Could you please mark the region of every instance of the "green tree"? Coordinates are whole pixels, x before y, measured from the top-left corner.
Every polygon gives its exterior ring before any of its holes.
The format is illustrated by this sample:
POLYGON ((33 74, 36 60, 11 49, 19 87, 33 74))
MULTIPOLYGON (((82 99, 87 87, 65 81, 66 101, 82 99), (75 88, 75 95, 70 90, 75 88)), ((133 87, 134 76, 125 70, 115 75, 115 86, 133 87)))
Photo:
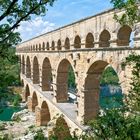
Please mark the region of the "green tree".
POLYGON ((117 21, 121 24, 124 24, 133 25, 138 22, 140 21, 140 14, 138 6, 139 6, 140 2, 140 0, 111 0, 111 3, 113 3, 115 9, 124 10, 126 11, 121 15, 123 16, 118 16, 116 13, 114 17, 116 20, 117 21))
POLYGON ((30 0, 32 1, 26 0, 1 0, 0 3, 0 48, 0 88, 1 88, 5 87, 14 83, 16 84, 17 82, 18 81, 14 78, 18 75, 15 75, 19 72, 15 72, 16 67, 17 69, 17 64, 18 60, 14 53, 15 53, 15 49, 13 47, 18 44, 21 40, 20 35, 21 34, 15 31, 19 26, 22 21, 27 21, 31 20, 32 16, 37 16, 41 15, 42 16, 46 14, 47 8, 46 6, 48 5, 52 6, 55 0, 30 0))
POLYGON ((110 66, 106 68, 103 72, 100 80, 100 84, 103 85, 109 85, 107 84, 114 85, 118 85, 119 81, 117 74, 112 67, 111 68, 110 66))

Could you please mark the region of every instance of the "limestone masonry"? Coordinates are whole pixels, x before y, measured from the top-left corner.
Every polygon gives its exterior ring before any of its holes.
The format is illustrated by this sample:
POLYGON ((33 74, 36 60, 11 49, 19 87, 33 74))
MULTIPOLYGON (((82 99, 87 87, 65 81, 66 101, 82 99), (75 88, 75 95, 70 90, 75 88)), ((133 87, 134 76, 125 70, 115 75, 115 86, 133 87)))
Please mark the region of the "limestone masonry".
POLYGON ((27 41, 20 44, 16 47, 16 53, 19 57, 21 66, 21 79, 23 83, 24 88, 23 93, 23 100, 28 102, 28 107, 30 111, 35 111, 36 115, 36 125, 47 125, 49 121, 63 114, 65 122, 70 129, 71 134, 76 128, 79 135, 85 128, 83 124, 90 119, 95 118, 99 110, 99 93, 100 89, 99 80, 102 73, 107 66, 112 66, 117 73, 120 81, 119 82, 121 86, 123 93, 127 94, 130 87, 129 85, 131 74, 131 69, 128 67, 124 69, 121 68, 121 63, 125 58, 127 56, 133 52, 140 54, 140 23, 136 24, 133 28, 127 25, 122 26, 113 19, 114 13, 118 11, 110 10, 104 12, 88 18, 60 28, 27 41), (68 69, 71 64, 74 71, 76 80, 77 90, 76 89, 77 102, 73 103, 68 103, 68 86, 67 82, 68 74, 68 69), (134 42, 130 48, 130 36, 133 31, 133 38, 134 42))

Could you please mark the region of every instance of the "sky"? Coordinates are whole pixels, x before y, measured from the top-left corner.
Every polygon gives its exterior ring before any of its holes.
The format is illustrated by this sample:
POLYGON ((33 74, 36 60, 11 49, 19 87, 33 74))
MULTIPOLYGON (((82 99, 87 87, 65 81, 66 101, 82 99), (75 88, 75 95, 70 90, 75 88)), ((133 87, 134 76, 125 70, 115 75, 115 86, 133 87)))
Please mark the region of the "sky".
POLYGON ((20 26, 17 31, 20 32, 22 40, 23 42, 32 38, 48 32, 55 29, 71 23, 87 17, 92 16, 96 14, 104 11, 113 7, 112 6, 110 3, 110 0, 57 0, 56 2, 55 0, 53 7, 47 6, 48 10, 45 16, 40 16, 32 17, 32 20, 30 21, 22 22, 20 25, 20 26))

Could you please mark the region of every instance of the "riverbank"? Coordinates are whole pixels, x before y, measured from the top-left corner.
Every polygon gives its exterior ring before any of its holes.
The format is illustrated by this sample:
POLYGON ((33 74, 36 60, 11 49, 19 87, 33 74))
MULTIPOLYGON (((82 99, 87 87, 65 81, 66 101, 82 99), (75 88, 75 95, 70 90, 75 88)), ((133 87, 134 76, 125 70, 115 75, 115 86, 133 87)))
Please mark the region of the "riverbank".
POLYGON ((26 109, 23 110, 14 114, 13 119, 15 121, 4 122, 0 122, 0 138, 4 136, 8 135, 8 139, 6 140, 34 140, 34 136, 36 135, 38 131, 42 130, 44 135, 47 139, 48 135, 47 130, 47 127, 36 127, 35 124, 35 113, 31 112, 30 112, 26 109), (1 127, 2 125, 3 127, 3 128, 1 127))

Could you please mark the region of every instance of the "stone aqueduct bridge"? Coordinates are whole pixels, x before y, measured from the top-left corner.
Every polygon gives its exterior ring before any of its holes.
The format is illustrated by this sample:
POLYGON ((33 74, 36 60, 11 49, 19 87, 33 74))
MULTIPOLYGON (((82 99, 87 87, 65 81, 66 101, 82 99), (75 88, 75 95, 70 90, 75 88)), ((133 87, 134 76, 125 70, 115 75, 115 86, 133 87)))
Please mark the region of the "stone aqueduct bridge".
POLYGON ((31 111, 35 111, 36 117, 36 121, 37 125, 45 125, 58 114, 63 114, 64 116, 65 122, 70 128, 71 133, 76 128, 81 132, 83 128, 82 124, 88 120, 95 117, 99 109, 99 93, 100 89, 99 82, 100 77, 105 68, 109 65, 112 66, 117 73, 119 78, 123 93, 127 93, 127 90, 129 86, 130 76, 130 68, 121 69, 121 63, 126 56, 133 52, 140 54, 140 31, 139 33, 140 24, 135 25, 135 27, 124 26, 120 26, 113 18, 114 14, 114 10, 107 11, 71 24, 55 30, 22 43, 17 46, 17 50, 16 54, 19 56, 21 63, 21 78, 24 84, 24 88, 23 99, 28 102, 28 107, 31 111), (77 87, 77 101, 75 104, 71 103, 68 103, 68 85, 67 81, 68 75, 68 69, 71 64, 74 71, 77 87), (129 48, 130 33, 135 30, 134 35, 134 39, 133 48, 129 48))

